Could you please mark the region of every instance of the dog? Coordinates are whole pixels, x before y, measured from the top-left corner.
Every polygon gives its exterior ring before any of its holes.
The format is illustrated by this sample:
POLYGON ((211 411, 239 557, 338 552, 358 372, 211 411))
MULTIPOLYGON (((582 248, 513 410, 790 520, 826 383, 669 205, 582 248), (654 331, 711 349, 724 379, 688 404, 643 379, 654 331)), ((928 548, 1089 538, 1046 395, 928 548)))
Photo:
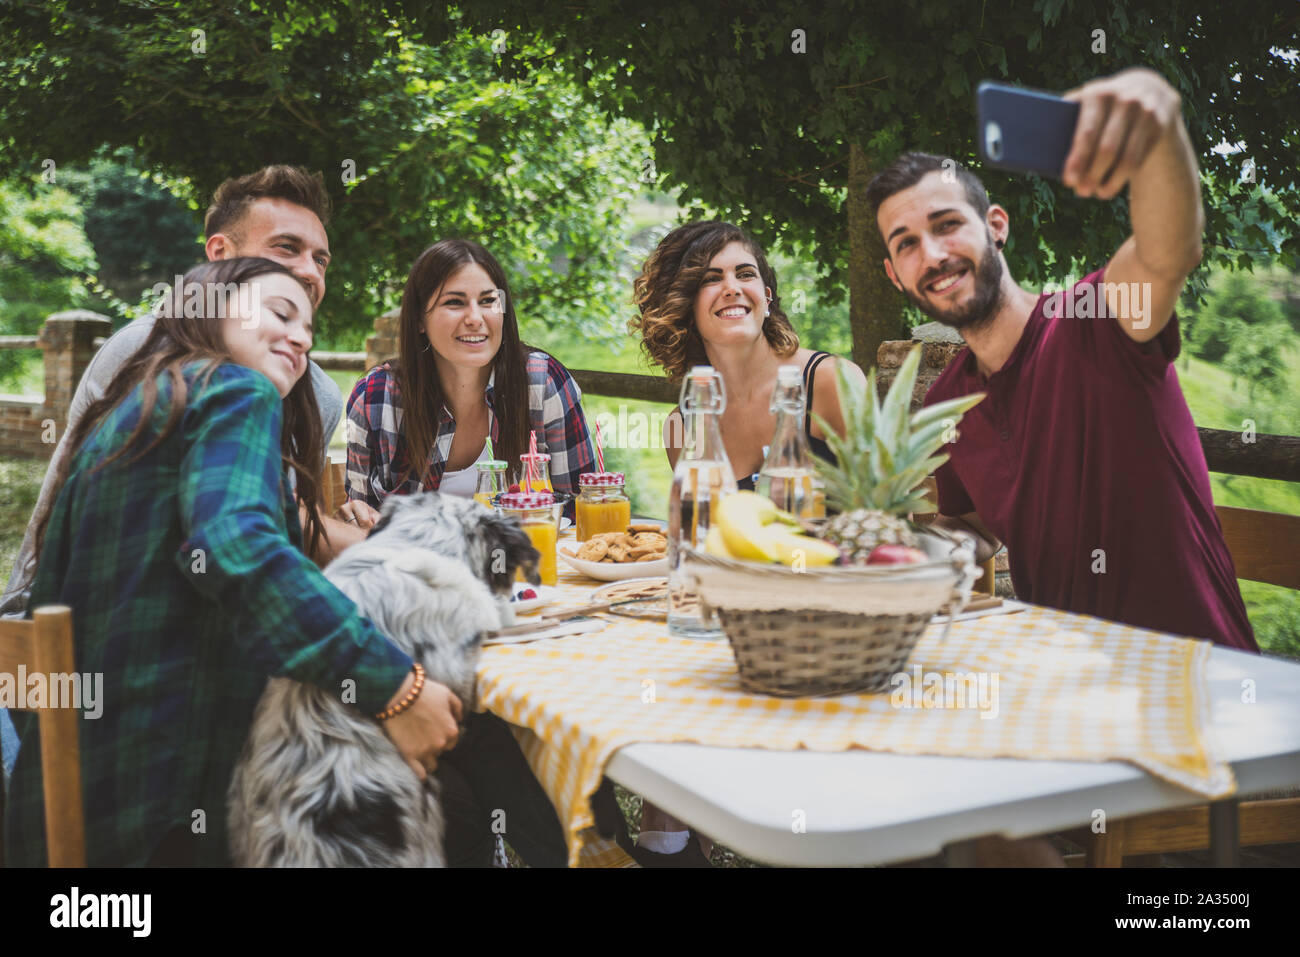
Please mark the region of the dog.
MULTIPOLYGON (((366 867, 443 867, 443 815, 434 774, 421 783, 376 720, 343 701, 343 695, 285 678, 271 678, 263 692, 229 790, 228 815, 231 857, 237 866, 366 867)), ((469 712, 473 703, 476 665, 483 633, 514 622, 508 599, 517 568, 536 585, 538 553, 517 521, 486 509, 472 500, 426 492, 408 496, 389 496, 369 537, 341 553, 323 572, 387 638, 425 667, 428 679, 448 686, 469 712)))

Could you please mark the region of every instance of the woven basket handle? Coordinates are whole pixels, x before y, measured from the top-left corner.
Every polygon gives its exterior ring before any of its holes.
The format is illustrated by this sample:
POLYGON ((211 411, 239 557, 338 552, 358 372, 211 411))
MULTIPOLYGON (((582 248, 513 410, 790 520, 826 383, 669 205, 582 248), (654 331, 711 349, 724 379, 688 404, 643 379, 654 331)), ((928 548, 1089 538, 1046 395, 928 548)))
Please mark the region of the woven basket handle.
POLYGON ((970 600, 974 583, 981 577, 981 569, 975 562, 974 548, 966 538, 955 534, 946 529, 929 526, 925 531, 946 541, 952 546, 949 557, 959 578, 948 600, 939 613, 946 616, 945 627, 941 640, 946 639, 955 616, 970 600))

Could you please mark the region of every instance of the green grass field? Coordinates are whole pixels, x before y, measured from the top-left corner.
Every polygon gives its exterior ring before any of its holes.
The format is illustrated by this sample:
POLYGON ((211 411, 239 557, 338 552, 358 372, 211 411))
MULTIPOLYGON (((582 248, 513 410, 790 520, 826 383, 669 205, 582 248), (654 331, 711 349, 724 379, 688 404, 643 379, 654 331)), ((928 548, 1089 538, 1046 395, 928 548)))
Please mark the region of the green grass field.
MULTIPOLYGON (((1256 433, 1297 434, 1296 410, 1300 408, 1300 346, 1293 346, 1288 357, 1290 376, 1282 393, 1275 397, 1260 395, 1249 397, 1248 383, 1237 381, 1226 371, 1190 355, 1177 359, 1177 372, 1195 422, 1202 427, 1244 431, 1247 420, 1253 420, 1256 433)), ((1260 646, 1271 653, 1300 657, 1300 591, 1241 580, 1242 594, 1260 646)), ((1300 515, 1300 484, 1216 473, 1210 475, 1215 504, 1300 515)))

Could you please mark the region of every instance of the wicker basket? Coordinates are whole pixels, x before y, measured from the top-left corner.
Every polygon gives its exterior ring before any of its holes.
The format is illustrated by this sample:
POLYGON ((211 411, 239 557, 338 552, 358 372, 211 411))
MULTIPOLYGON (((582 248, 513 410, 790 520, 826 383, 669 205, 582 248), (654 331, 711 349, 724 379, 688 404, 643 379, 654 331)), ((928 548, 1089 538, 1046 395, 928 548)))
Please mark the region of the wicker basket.
POLYGON ((904 666, 916 642, 937 612, 950 615, 964 605, 979 574, 971 549, 962 541, 937 530, 921 530, 916 537, 931 560, 911 565, 832 566, 795 571, 786 567, 721 558, 692 549, 683 550, 683 572, 694 581, 704 608, 716 614, 734 652, 743 689, 782 698, 881 691, 904 666))

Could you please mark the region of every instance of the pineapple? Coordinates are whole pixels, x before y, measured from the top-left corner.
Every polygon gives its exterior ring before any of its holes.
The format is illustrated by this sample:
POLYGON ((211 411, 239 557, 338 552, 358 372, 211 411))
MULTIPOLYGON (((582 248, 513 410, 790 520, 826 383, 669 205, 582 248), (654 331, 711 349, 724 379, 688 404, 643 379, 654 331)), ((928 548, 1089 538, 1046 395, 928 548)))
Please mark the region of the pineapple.
POLYGON ((947 454, 935 455, 964 413, 984 398, 984 394, 970 395, 931 406, 911 415, 909 407, 922 352, 919 344, 910 351, 882 403, 878 398, 874 368, 869 372, 865 387, 849 379, 841 365, 836 370, 846 435, 842 439, 823 419, 814 415, 839 463, 836 467, 817 459, 815 465, 825 488, 828 505, 840 512, 820 530, 821 537, 838 545, 851 563, 864 564, 872 550, 880 544, 917 545, 916 535, 903 516, 925 505, 925 493, 918 488, 927 476, 949 459, 947 454))

